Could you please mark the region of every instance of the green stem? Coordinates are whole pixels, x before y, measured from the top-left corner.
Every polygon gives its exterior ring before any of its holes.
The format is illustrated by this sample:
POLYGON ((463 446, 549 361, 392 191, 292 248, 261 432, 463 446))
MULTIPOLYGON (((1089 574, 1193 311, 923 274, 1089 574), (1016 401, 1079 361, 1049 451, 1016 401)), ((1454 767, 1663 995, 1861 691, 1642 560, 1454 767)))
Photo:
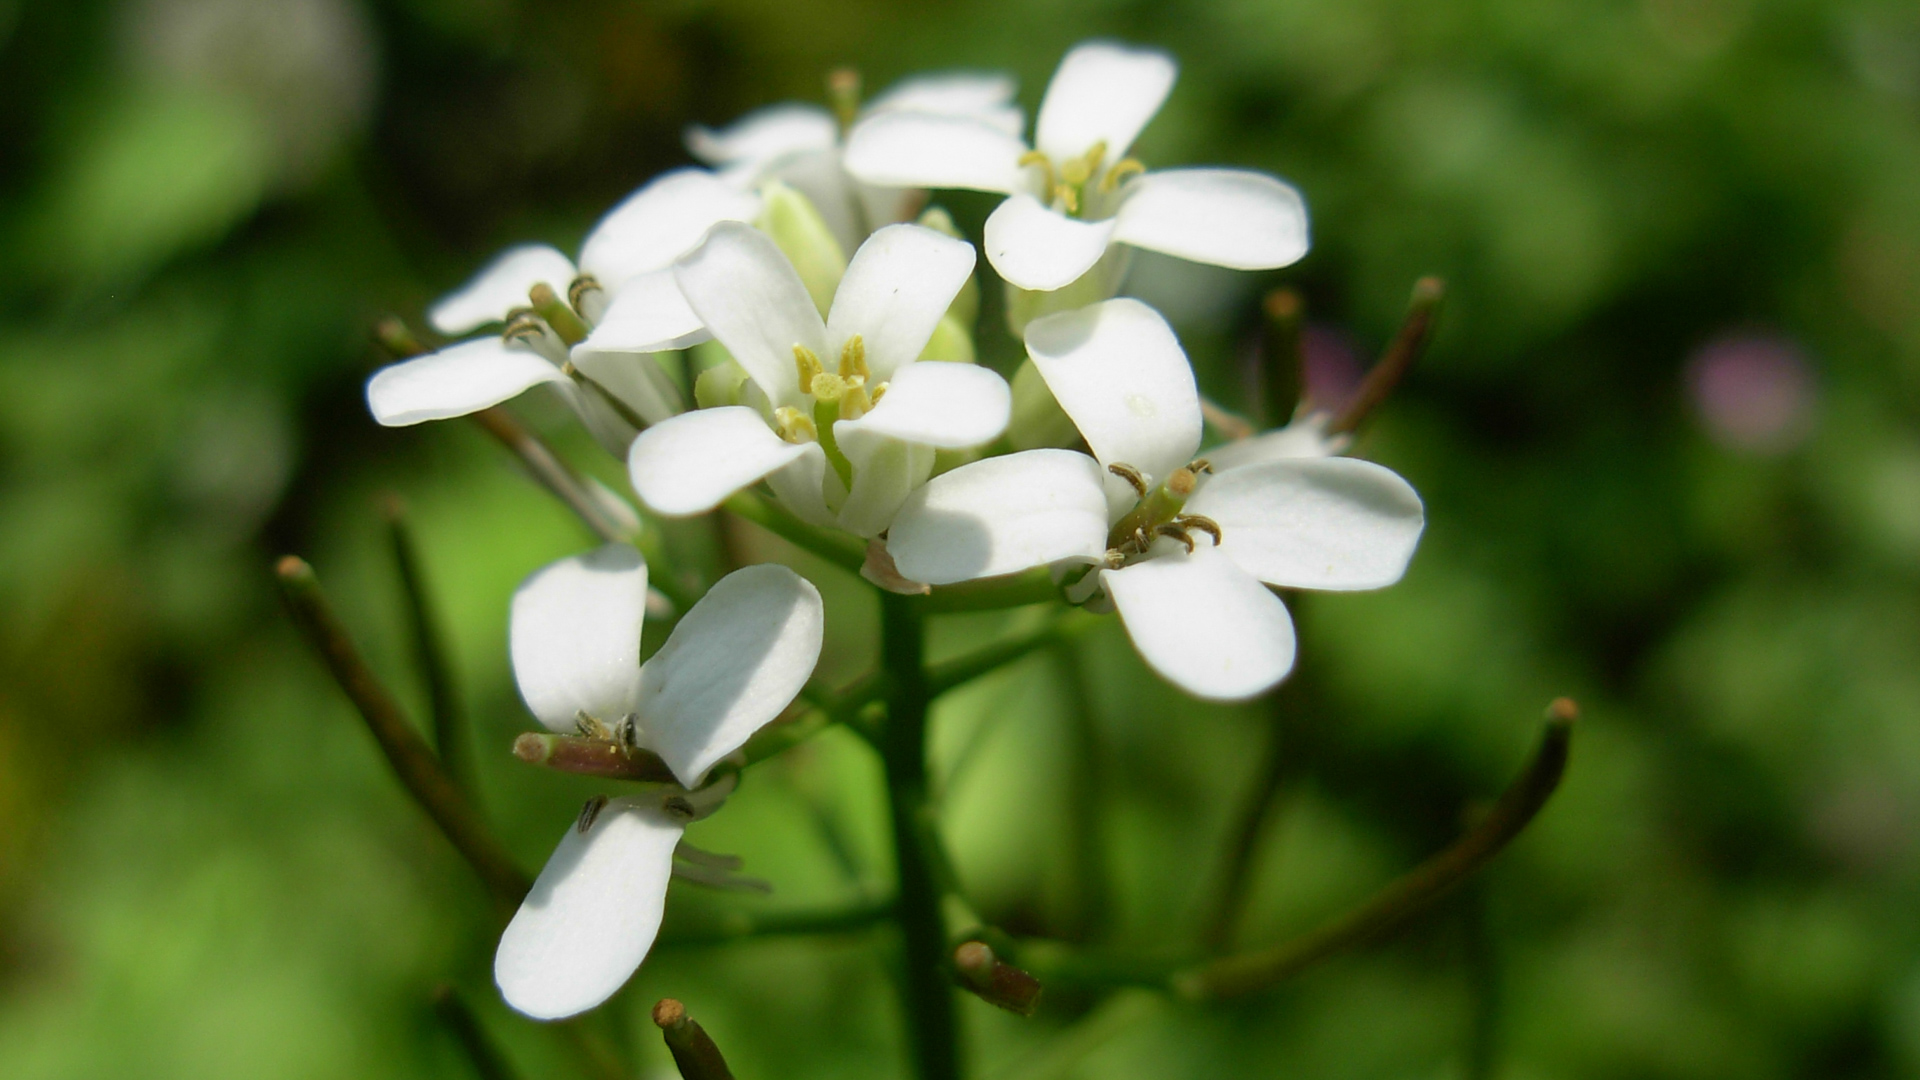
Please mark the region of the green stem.
POLYGON ((930 666, 927 673, 931 694, 936 697, 959 686, 1019 660, 1040 649, 1066 641, 1097 624, 1099 620, 1090 616, 1074 617, 1070 610, 1056 615, 1038 628, 1008 637, 965 656, 930 666))
POLYGON ((434 615, 415 540, 405 518, 405 508, 398 496, 389 496, 384 505, 397 566, 407 602, 408 627, 414 642, 415 657, 425 680, 431 714, 435 748, 447 772, 471 797, 473 790, 459 699, 440 627, 434 615))
POLYGON ((436 1014, 460 1048, 471 1066, 474 1074, 482 1080, 517 1080, 517 1076, 499 1048, 486 1033, 476 1017, 452 987, 443 985, 435 992, 434 1007, 436 1014))
POLYGON ((865 560, 865 548, 848 537, 828 533, 807 524, 776 503, 750 491, 742 491, 727 499, 723 505, 726 510, 765 529, 803 549, 857 575, 865 560))
POLYGON ((391 694, 374 676, 329 605, 312 568, 298 557, 287 556, 278 563, 277 575, 295 621, 360 714, 404 786, 478 874, 502 910, 512 912, 530 888, 530 882, 491 833, 404 714, 391 694))
POLYGON ((726 943, 746 938, 837 934, 864 930, 892 917, 896 904, 890 899, 864 901, 831 909, 754 913, 743 911, 732 911, 689 920, 687 925, 672 925, 660 935, 659 944, 668 948, 726 943))
POLYGON ((934 587, 928 595, 916 599, 922 611, 931 614, 1001 609, 1027 605, 1057 599, 1061 593, 1044 566, 1016 574, 951 585, 934 587))
POLYGON ((888 791, 898 879, 896 918, 903 932, 903 997, 916 1075, 922 1080, 957 1080, 961 1076, 955 1003, 948 972, 947 939, 934 860, 922 840, 927 825, 928 789, 925 736, 931 690, 924 668, 923 617, 908 598, 888 593, 881 595, 883 665, 888 674, 886 689, 887 721, 881 744, 888 791))

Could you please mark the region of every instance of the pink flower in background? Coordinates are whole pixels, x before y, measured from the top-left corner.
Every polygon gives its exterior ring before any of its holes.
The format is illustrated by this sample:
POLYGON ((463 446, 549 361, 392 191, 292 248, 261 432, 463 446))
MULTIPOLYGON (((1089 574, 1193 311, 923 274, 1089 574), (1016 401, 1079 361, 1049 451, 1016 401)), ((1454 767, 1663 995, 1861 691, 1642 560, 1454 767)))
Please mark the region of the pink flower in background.
POLYGON ((1783 453, 1799 445, 1810 431, 1814 393, 1813 379, 1803 352, 1794 342, 1781 336, 1762 333, 1737 333, 1720 336, 1700 348, 1688 361, 1685 378, 1692 403, 1713 440, 1730 449, 1757 454, 1783 453))

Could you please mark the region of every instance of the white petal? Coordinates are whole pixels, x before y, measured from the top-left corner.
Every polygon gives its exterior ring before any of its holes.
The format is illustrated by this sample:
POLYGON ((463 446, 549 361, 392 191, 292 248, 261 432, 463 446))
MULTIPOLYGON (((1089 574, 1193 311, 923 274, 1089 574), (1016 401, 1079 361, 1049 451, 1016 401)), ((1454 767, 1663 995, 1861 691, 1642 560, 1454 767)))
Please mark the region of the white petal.
POLYGON ((1170 91, 1177 73, 1176 64, 1163 52, 1130 48, 1113 43, 1097 42, 1077 46, 1064 57, 1049 84, 1036 122, 1036 146, 1056 161, 1083 155, 1098 142, 1106 143, 1106 161, 1122 159, 1139 133, 1161 106, 1170 91))
POLYGON ((1011 414, 1011 392, 1005 380, 995 372, 970 364, 931 361, 910 364, 898 371, 874 409, 857 420, 836 422, 834 436, 848 451, 862 439, 879 436, 944 449, 962 449, 982 445, 998 437, 1005 430, 1011 414))
POLYGON ((990 263, 1003 279, 1018 288, 1036 291, 1053 291, 1072 284, 1096 264, 1107 249, 1115 230, 1114 220, 1086 221, 1073 219, 1046 206, 1025 192, 1012 195, 991 213, 984 227, 983 242, 990 263))
POLYGON ((1186 504, 1185 512, 1212 518, 1222 529, 1221 549, 1250 574, 1275 585, 1332 590, 1376 589, 1397 581, 1404 573, 1424 526, 1423 506, 1417 494, 1403 478, 1383 466, 1347 457, 1273 461, 1226 470, 1210 478, 1186 504))
POLYGON ((1189 693, 1202 698, 1227 701, 1249 698, 1277 684, 1292 667, 1296 638, 1288 611, 1279 599, 1222 553, 1213 551, 1202 536, 1199 548, 1190 556, 1169 539, 1157 542, 1153 556, 1120 570, 1102 571, 1103 583, 1141 655, 1158 673, 1189 693))
POLYGON ((839 512, 836 527, 863 537, 875 537, 887 529, 898 509, 913 490, 925 482, 931 474, 935 458, 935 449, 891 438, 870 436, 841 447, 853 465, 853 483, 839 512))
POLYGON ((1025 331, 1028 352, 1058 402, 1074 422, 1103 466, 1122 462, 1143 471, 1155 485, 1193 458, 1202 432, 1202 417, 1192 370, 1171 329, 1156 311, 1136 299, 1122 298, 1034 320, 1025 331))
POLYGON ((639 652, 648 576, 646 564, 635 548, 611 543, 588 553, 560 560, 534 573, 517 589, 511 604, 510 649, 516 683, 531 713, 552 731, 573 732, 579 710, 609 723, 630 710, 640 677, 639 652))
POLYGON ((1116 218, 1114 240, 1194 261, 1243 270, 1269 269, 1290 265, 1308 251, 1308 224, 1305 204, 1297 190, 1273 177, 1256 172, 1222 169, 1184 169, 1149 173, 1129 183, 1116 218))
POLYGON ((529 291, 534 285, 545 283, 564 297, 576 275, 573 263, 551 246, 530 244, 510 248, 497 257, 460 289, 440 299, 428 312, 428 322, 441 334, 452 335, 465 333, 486 323, 504 321, 511 310, 529 305, 529 291))
POLYGON ((774 433, 759 413, 743 405, 693 410, 650 427, 634 440, 628 456, 629 476, 635 492, 648 507, 665 516, 686 516, 708 512, 734 493, 754 483, 804 454, 804 444, 787 443, 774 433))
POLYGON ((629 280, 612 299, 601 319, 584 342, 574 348, 575 356, 582 349, 611 352, 656 352, 683 348, 704 340, 709 336, 703 323, 687 302, 671 269, 663 269, 639 275, 629 280))
POLYGON ((505 401, 543 382, 566 383, 567 379, 554 364, 537 354, 508 344, 497 335, 461 343, 380 369, 367 381, 366 396, 371 413, 384 426, 402 426, 469 414, 505 401))
POLYGON ((636 191, 603 217, 584 242, 580 259, 581 270, 594 276, 605 289, 615 294, 631 279, 643 273, 663 269, 698 244, 709 228, 721 221, 750 221, 759 211, 759 198, 702 169, 688 168, 663 174, 636 191))
POLYGON ((1013 100, 1017 84, 1011 76, 1001 73, 955 72, 902 80, 871 100, 864 109, 867 116, 899 111, 975 117, 1017 138, 1023 132, 1025 116, 1013 100))
POLYGON ((716 166, 744 163, 762 163, 795 152, 833 148, 837 143, 839 134, 838 123, 830 112, 817 106, 789 103, 756 110, 723 129, 715 130, 697 125, 687 128, 686 142, 690 152, 705 163, 716 166))
POLYGON ((731 222, 716 225, 703 244, 676 264, 675 275, 690 306, 776 406, 804 405, 793 348, 797 344, 808 347, 831 369, 836 359, 826 348, 825 327, 803 283, 790 262, 769 237, 747 225, 731 222))
POLYGON ((1269 461, 1332 456, 1342 451, 1351 440, 1347 435, 1328 436, 1325 431, 1328 413, 1315 413, 1280 428, 1211 448, 1204 455, 1218 474, 1234 468, 1269 461))
POLYGON ((1108 518, 1099 464, 1084 454, 1064 450, 1040 449, 980 460, 934 478, 914 492, 895 515, 888 534, 888 548, 900 573, 910 579, 938 585, 1010 573, 1068 558, 1096 557, 1105 552, 1108 518))
POLYGON ((1026 172, 1018 161, 1028 148, 1017 136, 984 119, 913 112, 884 112, 859 122, 849 134, 842 162, 849 173, 865 183, 891 187, 954 188, 1007 193, 1025 188, 1026 172))
POLYGON ((661 923, 674 852, 685 827, 653 801, 623 798, 605 803, 584 835, 572 822, 505 931, 495 956, 495 979, 510 1007, 537 1019, 560 1019, 600 1005, 628 980, 649 951, 661 923))
POLYGON ((899 224, 886 226, 873 233, 854 254, 835 294, 827 325, 828 343, 836 358, 841 345, 854 334, 862 335, 868 365, 875 381, 886 381, 898 367, 912 362, 924 349, 935 327, 971 274, 976 260, 972 245, 919 225, 899 224))
POLYGON ((818 443, 809 442, 801 445, 801 452, 790 462, 766 476, 767 482, 780 504, 810 525, 827 528, 838 527, 834 507, 846 497, 844 487, 837 474, 829 471, 824 451, 818 443), (831 488, 832 498, 827 497, 831 488))
POLYGON ((795 698, 812 673, 819 656, 823 630, 823 602, 814 586, 786 567, 762 563, 733 572, 716 584, 677 624, 667 642, 643 667, 637 709, 644 738, 687 788, 697 786, 711 766, 741 746, 753 733, 776 717, 795 698))
MULTIPOLYGON (((576 368, 649 424, 657 424, 681 412, 684 407, 679 389, 662 367, 656 353, 604 351, 591 347, 591 340, 573 348, 571 358, 576 368)), ((594 393, 583 386, 583 392, 594 393)))

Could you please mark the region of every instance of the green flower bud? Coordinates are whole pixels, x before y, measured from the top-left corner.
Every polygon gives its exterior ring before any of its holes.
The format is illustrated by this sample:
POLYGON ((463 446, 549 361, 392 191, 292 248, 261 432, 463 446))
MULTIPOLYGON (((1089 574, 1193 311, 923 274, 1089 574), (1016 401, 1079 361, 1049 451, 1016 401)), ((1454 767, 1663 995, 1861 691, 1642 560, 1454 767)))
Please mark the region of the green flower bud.
POLYGON ((1081 439, 1078 430, 1059 405, 1034 364, 1029 359, 1022 362, 1012 381, 1012 412, 1006 435, 1016 451, 1047 447, 1071 447, 1081 439))
POLYGON ((976 359, 972 336, 966 328, 966 324, 958 322, 951 311, 938 322, 927 345, 920 356, 919 360, 974 363, 976 359))
POLYGON ((823 315, 829 310, 835 292, 847 266, 847 257, 817 209, 806 197, 791 187, 778 181, 771 181, 762 186, 763 210, 755 225, 770 237, 793 264, 816 306, 823 315))

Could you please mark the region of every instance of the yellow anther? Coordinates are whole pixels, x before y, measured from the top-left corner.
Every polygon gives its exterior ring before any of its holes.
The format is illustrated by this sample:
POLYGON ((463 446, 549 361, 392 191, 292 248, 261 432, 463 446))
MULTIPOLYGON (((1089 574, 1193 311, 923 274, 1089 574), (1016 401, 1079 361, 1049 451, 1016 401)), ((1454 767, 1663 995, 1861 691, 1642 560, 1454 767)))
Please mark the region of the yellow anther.
POLYGON ((808 388, 811 395, 819 402, 832 402, 839 401, 848 389, 848 381, 837 374, 829 372, 822 372, 813 376, 808 388))
POLYGON ((847 420, 857 419, 870 411, 876 398, 884 391, 884 385, 878 388, 874 395, 870 397, 864 386, 864 381, 857 378, 849 381, 847 388, 839 403, 839 418, 847 420))
POLYGON ((865 377, 870 374, 863 337, 858 334, 850 336, 843 346, 839 360, 838 371, 840 375, 865 377))
POLYGON ((818 441, 818 432, 813 419, 800 409, 789 406, 775 408, 774 417, 780 438, 791 443, 802 443, 818 441))
POLYGON ((870 400, 877 404, 882 398, 886 392, 890 384, 886 383, 881 383, 872 389, 870 395, 870 400))
POLYGON ((809 387, 814 377, 823 372, 824 368, 816 354, 803 345, 797 343, 792 347, 798 372, 799 383, 800 387, 809 387))
POLYGON ((1112 192, 1128 179, 1136 175, 1143 174, 1146 170, 1144 164, 1135 158, 1129 157, 1116 162, 1104 175, 1099 186, 1103 192, 1112 192))

